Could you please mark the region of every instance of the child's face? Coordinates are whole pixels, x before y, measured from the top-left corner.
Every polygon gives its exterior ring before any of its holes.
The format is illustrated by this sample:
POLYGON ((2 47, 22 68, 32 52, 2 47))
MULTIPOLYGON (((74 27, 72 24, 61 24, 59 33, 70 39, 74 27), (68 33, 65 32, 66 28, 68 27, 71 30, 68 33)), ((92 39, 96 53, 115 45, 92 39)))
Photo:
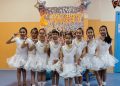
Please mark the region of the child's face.
POLYGON ((20 32, 19 32, 21 37, 24 38, 25 38, 27 34, 26 30, 22 29, 21 28, 20 32))
POLYGON ((101 35, 101 36, 106 37, 107 32, 105 27, 101 27, 99 30, 99 31, 101 35))
POLYGON ((46 35, 44 30, 40 30, 39 33, 39 37, 42 41, 43 40, 45 39, 45 35, 46 35))
POLYGON ((83 35, 82 30, 77 30, 76 32, 76 36, 78 39, 82 38, 83 35))
POLYGON ((93 30, 89 29, 87 32, 87 36, 90 40, 91 39, 94 37, 94 34, 93 30))
POLYGON ((65 40, 66 44, 71 44, 72 40, 72 39, 70 35, 66 35, 65 40))
POLYGON ((52 33, 52 36, 53 40, 58 40, 58 34, 56 33, 52 33))
POLYGON ((35 31, 37 30, 33 30, 31 33, 31 37, 34 39, 36 39, 38 35, 39 34, 35 31))

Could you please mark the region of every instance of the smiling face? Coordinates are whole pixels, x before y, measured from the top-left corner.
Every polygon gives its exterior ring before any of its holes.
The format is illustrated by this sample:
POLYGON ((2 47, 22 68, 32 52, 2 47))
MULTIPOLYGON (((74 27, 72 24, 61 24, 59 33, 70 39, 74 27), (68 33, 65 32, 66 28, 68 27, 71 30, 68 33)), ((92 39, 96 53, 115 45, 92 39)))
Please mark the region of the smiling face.
POLYGON ((38 35, 38 31, 35 29, 34 31, 34 28, 31 32, 31 37, 34 39, 36 39, 38 35))
POLYGON ((41 29, 40 31, 39 29, 39 38, 41 41, 45 41, 45 38, 46 34, 45 30, 41 29))
POLYGON ((106 27, 100 27, 99 31, 101 36, 104 37, 106 37, 107 33, 107 31, 106 27))
POLYGON ((65 41, 67 45, 71 44, 72 43, 72 39, 71 35, 68 35, 68 33, 65 37, 65 41))
POLYGON ((87 30, 87 35, 88 39, 90 39, 94 38, 94 31, 92 29, 88 29, 90 30, 87 30))
POLYGON ((81 29, 77 29, 79 30, 76 30, 76 35, 77 39, 81 39, 83 36, 83 31, 81 29))
POLYGON ((52 36, 53 40, 58 40, 58 33, 52 33, 52 36))
POLYGON ((27 35, 27 30, 23 28, 24 29, 20 29, 19 31, 20 35, 20 37, 24 39, 27 35))

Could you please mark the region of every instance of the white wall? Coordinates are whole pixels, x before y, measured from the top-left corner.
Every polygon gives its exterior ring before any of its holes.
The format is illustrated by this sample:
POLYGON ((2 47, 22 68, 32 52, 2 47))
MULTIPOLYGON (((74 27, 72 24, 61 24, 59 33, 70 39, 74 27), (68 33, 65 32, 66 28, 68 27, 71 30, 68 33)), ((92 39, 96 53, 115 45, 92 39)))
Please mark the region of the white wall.
POLYGON ((55 7, 60 6, 79 6, 80 4, 80 0, 44 0, 47 2, 46 6, 52 7, 57 6, 55 7))
POLYGON ((34 4, 37 2, 34 0, 0 0, 0 22, 28 22, 26 21, 32 22, 40 20, 39 19, 39 13, 35 7, 34 8, 34 4))
MULTIPOLYGON (((35 4, 37 0, 0 0, 0 22, 39 22, 40 18, 38 10, 34 7, 35 4)), ((87 15, 88 13, 88 18, 91 19, 99 20, 104 21, 115 21, 115 10, 112 5, 111 0, 91 0, 91 4, 89 5, 87 15)), ((47 4, 46 5, 51 7, 51 6, 55 7, 53 6, 78 6, 80 4, 80 0, 46 0, 47 4)), ((116 8, 119 10, 120 10, 120 8, 116 8)))
MULTIPOLYGON (((0 0, 0 22, 39 22, 40 18, 38 10, 33 6, 35 5, 37 0, 0 0)), ((46 0, 47 4, 45 5, 50 6, 54 6, 52 7, 57 6, 76 6, 80 4, 80 2, 79 2, 80 0, 46 0)))
POLYGON ((91 0, 91 3, 88 9, 88 18, 91 19, 98 19, 102 21, 115 21, 115 9, 113 8, 111 0, 91 0))

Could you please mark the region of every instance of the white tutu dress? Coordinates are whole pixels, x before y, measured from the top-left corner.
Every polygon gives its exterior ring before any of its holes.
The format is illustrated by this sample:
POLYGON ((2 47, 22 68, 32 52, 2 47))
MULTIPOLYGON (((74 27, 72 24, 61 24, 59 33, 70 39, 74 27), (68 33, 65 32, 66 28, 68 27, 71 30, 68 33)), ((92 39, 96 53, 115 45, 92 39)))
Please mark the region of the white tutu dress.
POLYGON ((76 55, 76 47, 72 46, 71 50, 70 48, 69 50, 68 48, 65 44, 63 47, 62 45, 62 50, 64 58, 63 56, 63 70, 60 74, 61 77, 66 78, 72 78, 76 76, 76 69, 75 60, 74 62, 75 58, 74 56, 76 55))
POLYGON ((27 47, 23 48, 21 48, 22 43, 25 41, 25 40, 18 37, 16 37, 11 41, 15 41, 17 46, 16 50, 16 54, 10 58, 7 59, 7 62, 10 67, 20 68, 24 68, 24 66, 26 63, 28 55, 28 48, 27 47))
POLYGON ((114 64, 118 62, 118 60, 116 58, 109 53, 109 49, 111 45, 112 44, 109 44, 103 41, 99 38, 98 41, 99 39, 98 48, 98 55, 100 58, 102 62, 103 66, 102 68, 105 69, 109 67, 113 67, 116 65, 114 64))
MULTIPOLYGON (((28 60, 25 65, 25 69, 28 70, 36 71, 37 70, 36 67, 36 60, 37 62, 36 55, 36 50, 35 49, 31 51, 28 51, 28 60)), ((34 43, 31 38, 28 38, 26 41, 27 44, 28 42, 28 45, 29 49, 33 44, 34 46, 34 43)))
POLYGON ((45 53, 45 49, 46 43, 41 43, 43 42, 39 41, 35 44, 36 48, 36 60, 37 58, 36 65, 37 71, 41 72, 42 71, 46 70, 47 69, 47 65, 48 57, 47 53, 45 53))
MULTIPOLYGON (((82 39, 80 42, 77 42, 77 39, 75 39, 73 40, 73 44, 77 49, 77 55, 76 55, 78 60, 78 57, 79 59, 81 55, 83 50, 87 45, 87 42, 82 39)), ((84 70, 84 67, 82 67, 81 61, 79 66, 78 64, 76 68, 77 72, 76 70, 76 76, 81 76, 81 74, 84 70)))
POLYGON ((84 58, 83 56, 82 63, 82 64, 84 68, 96 71, 100 70, 100 69, 103 65, 99 57, 95 57, 97 56, 95 54, 98 42, 97 40, 93 39, 87 46, 87 50, 88 50, 87 54, 86 54, 84 58))
POLYGON ((56 44, 52 41, 51 40, 49 44, 50 46, 50 57, 48 61, 48 69, 53 71, 57 71, 58 73, 62 72, 60 70, 61 66, 61 62, 59 60, 59 55, 61 47, 61 46, 60 42, 59 44, 56 44), (53 65, 54 61, 54 60, 58 60, 58 62, 57 62, 54 64, 53 65))

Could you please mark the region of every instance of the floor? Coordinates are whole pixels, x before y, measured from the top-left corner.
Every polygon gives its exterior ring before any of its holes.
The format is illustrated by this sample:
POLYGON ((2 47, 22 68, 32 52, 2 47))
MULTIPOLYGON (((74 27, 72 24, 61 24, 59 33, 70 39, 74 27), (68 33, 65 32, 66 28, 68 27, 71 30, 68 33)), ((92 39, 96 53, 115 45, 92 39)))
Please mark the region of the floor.
MULTIPOLYGON (((6 70, 0 70, 0 86, 17 86, 17 84, 16 71, 14 70, 8 70, 10 71, 6 70)), ((108 74, 107 75, 107 86, 120 86, 120 73, 110 73, 108 74)), ((96 79, 92 79, 91 82, 90 80, 91 86, 97 86, 97 84, 96 79)), ((30 74, 28 71, 27 76, 27 86, 30 86, 30 74)), ((64 81, 61 77, 60 79, 59 86, 64 86, 64 81)), ((51 80, 48 80, 46 84, 46 86, 51 86, 51 80)), ((84 83, 83 81, 83 86, 85 86, 84 83)), ((72 85, 74 86, 74 84, 72 85)))

